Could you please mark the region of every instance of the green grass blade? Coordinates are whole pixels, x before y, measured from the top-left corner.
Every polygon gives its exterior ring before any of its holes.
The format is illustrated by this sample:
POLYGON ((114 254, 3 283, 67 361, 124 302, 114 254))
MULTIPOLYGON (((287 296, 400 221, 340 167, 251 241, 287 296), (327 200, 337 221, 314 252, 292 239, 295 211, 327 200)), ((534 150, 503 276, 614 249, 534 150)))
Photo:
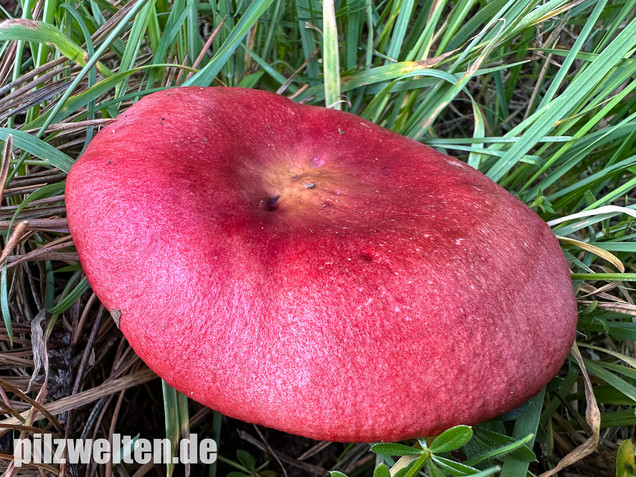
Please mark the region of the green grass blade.
MULTIPOLYGON (((156 6, 156 0, 150 0, 135 18, 132 25, 121 60, 120 68, 120 72, 125 72, 133 69, 135 60, 139 55, 141 47, 144 41, 144 33, 149 30, 153 17, 156 18, 152 13, 156 6)), ((120 97, 125 94, 128 81, 126 79, 117 85, 116 92, 116 96, 120 97)))
POLYGON ((587 20, 585 25, 581 32, 578 34, 575 42, 552 81, 540 104, 537 109, 542 109, 551 101, 562 84, 571 66, 576 59, 577 55, 587 40, 589 36, 595 29, 595 25, 604 9, 607 1, 603 0, 597 2, 592 13, 587 20))
MULTIPOLYGON (((179 444, 180 423, 179 422, 179 407, 178 392, 162 379, 162 387, 164 407, 165 428, 166 436, 170 441, 172 456, 174 456, 179 444)), ((168 458, 166 465, 166 471, 167 477, 171 477, 175 469, 174 463, 172 462, 172 458, 168 458)))
MULTIPOLYGON (((316 2, 311 0, 296 0, 296 7, 297 25, 302 48, 303 58, 309 58, 318 46, 315 36, 315 31, 309 26, 315 23, 320 13, 320 5, 315 5, 316 2)), ((318 78, 320 73, 320 69, 316 60, 314 59, 307 64, 307 73, 310 78, 318 78)))
MULTIPOLYGON (((66 37, 59 29, 52 25, 38 21, 15 19, 17 20, 6 20, 0 24, 0 41, 20 40, 50 45, 54 46, 59 52, 70 60, 81 66, 86 66, 88 56, 85 51, 66 37)), ((111 72, 103 65, 99 63, 96 65, 102 74, 107 75, 111 72)))
POLYGON ((636 273, 573 273, 571 276, 573 280, 582 280, 590 282, 601 281, 636 281, 636 273))
POLYGON ((122 19, 122 21, 114 27, 105 40, 95 53, 95 55, 90 58, 63 95, 58 101, 49 118, 41 128, 38 133, 38 137, 41 137, 50 124, 53 119, 83 79, 88 73, 98 62, 98 60, 116 39, 118 39, 123 29, 127 26, 129 21, 134 18, 149 0, 139 0, 127 13, 122 19))
POLYGON ((225 64, 229 60, 239 44, 264 12, 271 4, 274 0, 255 0, 248 8, 243 15, 219 50, 205 67, 183 84, 186 86, 209 86, 225 64))
POLYGON ((388 49, 386 55, 396 61, 400 58, 407 31, 411 22, 411 16, 415 6, 414 0, 405 0, 401 2, 399 11, 391 37, 388 49))
POLYGON ((636 46, 636 20, 632 20, 616 38, 590 65, 574 78, 565 92, 531 116, 528 121, 531 125, 523 135, 520 141, 513 145, 495 165, 489 170, 487 175, 495 181, 501 180, 516 164, 521 156, 530 150, 537 142, 539 137, 547 135, 557 122, 569 114, 608 73, 614 67, 619 63, 626 54, 636 46))
POLYGON ((334 0, 323 0, 323 40, 322 44, 323 54, 323 63, 325 98, 325 105, 330 108, 341 110, 340 103, 340 72, 338 44, 338 34, 336 20, 334 0))
POLYGON ((25 132, 13 129, 5 128, 0 128, 0 141, 6 141, 9 135, 13 135, 14 147, 19 148, 26 152, 43 160, 50 164, 50 165, 68 173, 74 162, 70 157, 44 141, 25 132))
MULTIPOLYGON (((473 139, 477 140, 485 138, 485 121, 478 104, 477 104, 471 96, 471 101, 474 118, 473 139)), ((483 151, 484 149, 482 145, 484 143, 477 142, 469 156, 467 163, 472 167, 479 170, 481 163, 484 158, 484 155, 476 151, 483 151)))
MULTIPOLYGON (((545 392, 545 387, 539 394, 528 401, 528 409, 516 422, 513 430, 512 437, 523 442, 530 448, 532 448, 539 425, 545 392)), ((525 476, 529 466, 529 462, 525 460, 521 460, 511 456, 505 459, 501 471, 501 477, 518 477, 525 476)))
POLYGON ((588 359, 584 359, 585 366, 589 373, 600 378, 608 384, 616 389, 621 393, 628 397, 636 404, 636 386, 618 376, 603 366, 603 363, 598 363, 588 359))
POLYGON ((11 314, 9 306, 9 294, 8 287, 7 266, 6 262, 2 264, 0 271, 0 310, 1 310, 5 327, 11 347, 13 344, 13 334, 11 314))
POLYGON ((85 292, 90 288, 90 286, 86 277, 83 277, 78 284, 78 285, 71 290, 65 290, 57 304, 55 306, 48 310, 52 315, 58 315, 69 309, 81 296, 85 292))

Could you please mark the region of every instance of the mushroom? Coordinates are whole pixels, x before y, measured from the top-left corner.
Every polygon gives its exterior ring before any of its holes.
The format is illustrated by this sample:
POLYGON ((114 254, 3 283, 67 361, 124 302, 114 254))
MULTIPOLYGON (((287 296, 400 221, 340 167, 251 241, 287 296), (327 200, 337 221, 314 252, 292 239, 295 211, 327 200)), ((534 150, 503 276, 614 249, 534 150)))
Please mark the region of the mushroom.
POLYGON ((138 355, 168 383, 191 398, 230 417, 315 439, 348 442, 394 441, 437 434, 456 424, 479 424, 517 407, 536 394, 558 371, 573 344, 577 319, 576 303, 567 263, 552 231, 532 210, 484 175, 456 159, 348 113, 297 103, 272 93, 246 89, 186 87, 149 94, 98 133, 69 173, 66 191, 69 225, 86 276, 103 305, 119 318, 120 329, 138 355))

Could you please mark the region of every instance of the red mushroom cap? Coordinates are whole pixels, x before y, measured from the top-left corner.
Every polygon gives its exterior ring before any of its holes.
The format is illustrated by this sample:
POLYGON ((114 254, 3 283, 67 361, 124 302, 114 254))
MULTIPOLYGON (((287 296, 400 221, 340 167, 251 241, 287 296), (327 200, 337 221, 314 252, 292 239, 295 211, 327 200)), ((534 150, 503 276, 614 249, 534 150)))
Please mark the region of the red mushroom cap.
POLYGON ((475 424, 514 409, 538 392, 559 370, 573 342, 578 314, 567 263, 551 230, 533 211, 485 176, 460 161, 348 113, 297 104, 273 93, 235 88, 180 88, 148 95, 99 132, 69 173, 66 192, 69 225, 85 272, 96 294, 108 310, 121 312, 120 328, 136 352, 161 378, 190 397, 228 416, 312 438, 337 441, 391 441, 434 435, 456 424, 475 424))

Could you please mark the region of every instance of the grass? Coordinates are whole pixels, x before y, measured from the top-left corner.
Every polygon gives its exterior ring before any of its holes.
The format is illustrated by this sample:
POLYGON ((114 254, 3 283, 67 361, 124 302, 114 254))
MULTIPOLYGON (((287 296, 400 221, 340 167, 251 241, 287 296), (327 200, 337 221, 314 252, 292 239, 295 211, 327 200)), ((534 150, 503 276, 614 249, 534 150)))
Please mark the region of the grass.
MULTIPOLYGON (((0 468, 10 466, 11 438, 45 432, 68 437, 106 437, 115 432, 176 439, 192 431, 219 441, 218 466, 189 468, 193 475, 320 475, 333 470, 351 476, 417 475, 418 469, 432 477, 473 473, 511 477, 538 474, 568 465, 565 475, 634 476, 632 439, 636 422, 635 306, 633 288, 636 277, 636 80, 636 11, 631 0, 446 0, 250 1, 140 0, 134 2, 25 0, 3 3, 0 18, 13 19, 0 25, 0 134, 2 203, 0 217, 3 246, 0 262, 0 422, 0 468), (131 351, 90 290, 82 272, 66 226, 63 195, 65 174, 98 129, 147 93, 182 85, 240 86, 274 91, 302 102, 347 110, 469 162, 531 206, 552 226, 569 261, 580 307, 578 345, 557 378, 521 412, 496 422, 451 431, 441 442, 408 442, 389 448, 318 443, 224 418, 162 386, 131 351)), ((171 473, 170 467, 88 466, 77 469, 81 475, 171 473)), ((24 469, 25 475, 69 473, 68 466, 44 465, 24 469)))

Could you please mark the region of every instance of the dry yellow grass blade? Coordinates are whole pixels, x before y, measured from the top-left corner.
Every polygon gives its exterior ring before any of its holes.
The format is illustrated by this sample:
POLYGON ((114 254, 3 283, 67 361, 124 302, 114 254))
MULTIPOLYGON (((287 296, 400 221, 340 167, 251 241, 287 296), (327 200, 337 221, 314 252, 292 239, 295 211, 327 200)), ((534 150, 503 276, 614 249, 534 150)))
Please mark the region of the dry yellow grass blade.
POLYGON ((567 237, 557 236, 558 240, 578 247, 600 257, 613 264, 621 273, 625 273, 625 267, 621 260, 611 253, 599 247, 574 239, 567 237))

